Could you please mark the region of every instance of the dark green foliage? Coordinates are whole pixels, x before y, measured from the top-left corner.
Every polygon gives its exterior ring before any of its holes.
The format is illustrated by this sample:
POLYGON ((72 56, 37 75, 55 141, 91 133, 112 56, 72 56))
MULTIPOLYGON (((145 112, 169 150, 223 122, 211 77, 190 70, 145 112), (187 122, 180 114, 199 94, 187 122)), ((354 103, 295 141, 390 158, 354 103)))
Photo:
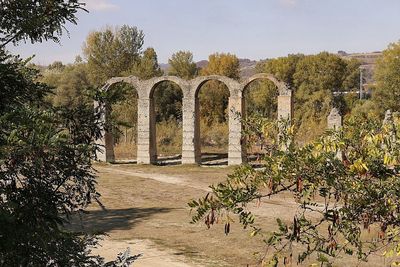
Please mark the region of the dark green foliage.
POLYGON ((163 82, 156 87, 154 93, 155 106, 156 114, 156 118, 157 122, 166 121, 171 119, 176 120, 180 122, 182 121, 182 102, 183 94, 181 88, 175 84, 171 82, 163 82))
POLYGON ((38 71, 27 68, 20 60, 3 54, 0 63, 0 76, 4 86, 1 91, 6 96, 1 98, 0 131, 0 157, 1 161, 0 182, 0 234, 1 238, 0 257, 4 266, 31 265, 43 265, 53 261, 56 266, 65 266, 89 260, 86 250, 86 245, 93 240, 88 237, 66 232, 62 227, 70 214, 86 207, 98 195, 95 189, 95 178, 91 163, 96 147, 94 140, 100 136, 100 128, 97 122, 98 116, 94 114, 92 109, 82 104, 76 107, 53 107, 47 104, 44 99, 50 88, 36 81, 38 71))
MULTIPOLYGON (((53 106, 48 100, 52 88, 39 81, 38 70, 26 66, 29 60, 23 61, 16 57, 7 54, 4 49, 6 43, 29 39, 34 42, 50 39, 57 41, 65 21, 75 22, 75 14, 82 6, 76 1, 1 1, 0 18, 0 40, 2 44, 0 50, 0 266, 104 266, 128 265, 139 256, 130 256, 128 252, 120 255, 117 261, 107 263, 99 256, 92 256, 90 249, 98 243, 96 237, 68 231, 65 227, 73 213, 80 212, 94 201, 98 201, 99 195, 96 190, 96 178, 92 163, 95 158, 95 153, 99 148, 94 141, 101 137, 102 129, 106 126, 101 124, 100 115, 103 111, 98 108, 94 111, 93 106, 84 101, 53 106)), ((95 99, 101 103, 105 102, 102 94, 94 92, 95 99)))
POLYGON ((79 10, 83 10, 84 4, 78 0, 20 0, 16 1, 10 0, 2 0, 0 3, 0 48, 11 42, 15 44, 20 41, 25 41, 29 40, 33 43, 37 42, 41 42, 45 40, 51 40, 58 42, 63 30, 65 29, 64 24, 68 22, 76 24, 77 19, 76 14, 79 10))

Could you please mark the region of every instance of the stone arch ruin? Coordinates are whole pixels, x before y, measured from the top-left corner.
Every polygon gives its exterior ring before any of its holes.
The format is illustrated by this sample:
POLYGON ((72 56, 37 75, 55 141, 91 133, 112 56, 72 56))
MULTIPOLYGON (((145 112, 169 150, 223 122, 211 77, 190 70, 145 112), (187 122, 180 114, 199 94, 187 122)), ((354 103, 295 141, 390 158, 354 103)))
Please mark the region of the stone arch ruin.
MULTIPOLYGON (((151 164, 156 163, 157 157, 155 131, 155 118, 153 93, 157 85, 162 82, 167 81, 173 82, 179 86, 183 93, 182 108, 183 115, 182 116, 183 134, 182 147, 182 164, 197 164, 201 163, 200 139, 199 130, 200 129, 198 93, 202 85, 208 81, 215 80, 219 81, 226 85, 230 93, 228 106, 229 112, 229 133, 228 156, 228 165, 238 165, 244 163, 247 159, 244 141, 242 134, 242 128, 241 117, 244 111, 244 91, 247 85, 253 81, 259 79, 266 79, 272 81, 276 86, 279 92, 278 99, 278 119, 291 119, 293 114, 293 102, 292 91, 285 83, 278 80, 273 75, 261 73, 252 76, 241 82, 235 80, 225 76, 214 75, 197 77, 191 80, 185 80, 175 76, 164 76, 152 78, 148 80, 141 80, 134 76, 126 77, 115 77, 106 82, 102 90, 108 90, 114 83, 124 82, 130 84, 136 88, 138 96, 137 161, 138 164, 151 164)), ((103 151, 98 153, 97 157, 99 161, 111 162, 115 160, 113 151, 114 141, 110 132, 103 132, 103 138, 96 142, 104 147, 103 151)), ((102 114, 102 119, 105 123, 109 114, 102 114)), ((108 109, 103 109, 106 113, 108 109)))

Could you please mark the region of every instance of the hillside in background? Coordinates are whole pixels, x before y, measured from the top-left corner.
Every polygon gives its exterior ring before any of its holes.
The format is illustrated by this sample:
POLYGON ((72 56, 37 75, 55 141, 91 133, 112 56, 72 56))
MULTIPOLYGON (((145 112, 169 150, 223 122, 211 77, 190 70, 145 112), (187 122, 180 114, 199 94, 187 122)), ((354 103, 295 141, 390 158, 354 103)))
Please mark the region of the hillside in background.
MULTIPOLYGON (((240 67, 241 77, 244 78, 252 76, 256 72, 255 69, 256 65, 259 61, 252 60, 248 59, 239 59, 240 67)), ((207 60, 203 60, 196 62, 197 67, 199 68, 203 68, 207 66, 208 62, 207 60)), ((167 73, 170 65, 169 64, 162 63, 161 62, 160 67, 165 73, 167 73)))
POLYGON ((356 59, 361 62, 361 67, 363 70, 363 75, 365 83, 370 84, 374 83, 373 77, 375 66, 378 59, 382 54, 380 51, 368 53, 353 53, 349 54, 343 51, 338 51, 338 55, 345 59, 356 59))
MULTIPOLYGON (((375 66, 377 59, 383 54, 380 51, 368 53, 347 53, 344 51, 338 51, 337 55, 345 59, 356 59, 360 61, 362 69, 365 71, 363 72, 365 80, 368 84, 373 82, 373 74, 375 66)), ((241 78, 244 79, 249 77, 256 73, 256 65, 260 62, 265 60, 258 61, 249 59, 239 59, 240 65, 241 78)), ((203 60, 196 62, 197 67, 204 68, 208 64, 208 60, 203 60)), ((161 63, 160 66, 163 71, 167 73, 170 64, 161 63)))

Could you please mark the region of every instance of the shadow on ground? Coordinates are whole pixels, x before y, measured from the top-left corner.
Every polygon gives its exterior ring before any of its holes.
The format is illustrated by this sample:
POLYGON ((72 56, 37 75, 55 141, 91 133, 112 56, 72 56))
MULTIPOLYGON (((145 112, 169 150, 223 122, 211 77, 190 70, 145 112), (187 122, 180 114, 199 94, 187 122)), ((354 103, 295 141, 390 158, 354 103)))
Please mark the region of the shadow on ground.
POLYGON ((227 165, 228 163, 228 154, 226 153, 202 153, 201 162, 202 160, 202 165, 209 166, 220 166, 227 165))
MULTIPOLYGON (((208 166, 221 166, 228 165, 228 154, 226 153, 202 153, 201 156, 201 164, 199 165, 208 166)), ((171 156, 158 156, 157 159, 156 163, 153 165, 162 166, 170 166, 181 165, 182 163, 182 156, 180 155, 173 155, 171 156)), ((112 163, 118 165, 129 164, 137 164, 137 160, 135 159, 125 159, 121 160, 116 160, 116 161, 112 163)))
POLYGON ((129 208, 127 209, 106 209, 93 211, 89 211, 82 213, 74 215, 69 225, 67 225, 67 228, 74 231, 81 231, 89 233, 108 232, 112 230, 128 230, 133 228, 135 224, 147 219, 153 215, 160 213, 167 213, 173 209, 167 208, 129 208))

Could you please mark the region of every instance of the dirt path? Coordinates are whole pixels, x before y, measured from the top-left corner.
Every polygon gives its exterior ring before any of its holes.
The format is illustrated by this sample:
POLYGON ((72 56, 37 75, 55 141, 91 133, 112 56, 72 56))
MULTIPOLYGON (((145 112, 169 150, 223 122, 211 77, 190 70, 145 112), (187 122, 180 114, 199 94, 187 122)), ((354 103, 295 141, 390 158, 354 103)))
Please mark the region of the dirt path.
POLYGON ((107 261, 114 260, 117 254, 124 251, 129 248, 132 255, 142 254, 134 264, 135 267, 158 267, 162 266, 187 267, 202 267, 202 265, 196 264, 187 263, 187 259, 178 252, 170 249, 161 249, 155 244, 149 240, 141 240, 137 239, 131 240, 113 240, 110 238, 106 238, 101 242, 102 246, 92 252, 96 253, 100 253, 107 261))
MULTIPOLYGON (((138 260, 135 266, 188 267, 202 267, 259 266, 256 252, 265 251, 264 242, 257 236, 250 239, 248 230, 243 230, 237 219, 231 225, 231 232, 227 237, 224 233, 224 218, 216 225, 209 230, 203 223, 191 224, 191 212, 187 204, 192 199, 203 197, 209 189, 209 185, 224 181, 227 174, 232 172, 232 168, 207 168, 195 166, 145 166, 126 164, 117 165, 95 164, 98 171, 98 189, 101 195, 101 200, 105 208, 103 209, 97 205, 91 205, 80 221, 76 220, 71 226, 80 231, 108 233, 109 237, 101 243, 102 247, 98 249, 98 253, 108 259, 114 259, 117 253, 130 247, 133 254, 143 253, 143 257, 138 260)), ((291 221, 298 206, 290 196, 278 196, 262 202, 260 208, 255 204, 248 205, 256 216, 258 224, 267 232, 277 230, 276 218, 291 221)), ((356 262, 348 259, 338 262, 338 266, 356 266, 356 262)), ((361 266, 382 266, 382 259, 377 257, 373 262, 361 266)))
POLYGON ((146 173, 145 171, 135 170, 124 170, 117 167, 104 167, 98 166, 97 170, 110 173, 116 174, 120 174, 137 177, 143 178, 150 179, 164 183, 173 184, 178 185, 185 186, 206 191, 211 191, 208 186, 204 186, 200 184, 197 184, 193 181, 187 179, 187 176, 178 176, 168 175, 160 173, 146 173))
MULTIPOLYGON (((166 174, 154 172, 148 173, 144 170, 128 170, 120 169, 125 165, 115 165, 112 167, 98 167, 97 169, 110 174, 120 174, 129 176, 134 177, 138 177, 146 179, 151 179, 163 183, 172 184, 201 190, 205 192, 211 192, 211 189, 209 188, 209 184, 205 185, 197 181, 198 180, 187 178, 191 175, 180 175, 166 174)), ((264 205, 260 207, 255 207, 251 209, 254 214, 260 216, 272 216, 275 218, 289 213, 283 214, 281 212, 281 208, 284 207, 292 211, 298 208, 298 204, 291 198, 282 198, 280 199, 272 200, 268 200, 268 205, 264 205)), ((162 171, 162 168, 159 169, 162 171)))

